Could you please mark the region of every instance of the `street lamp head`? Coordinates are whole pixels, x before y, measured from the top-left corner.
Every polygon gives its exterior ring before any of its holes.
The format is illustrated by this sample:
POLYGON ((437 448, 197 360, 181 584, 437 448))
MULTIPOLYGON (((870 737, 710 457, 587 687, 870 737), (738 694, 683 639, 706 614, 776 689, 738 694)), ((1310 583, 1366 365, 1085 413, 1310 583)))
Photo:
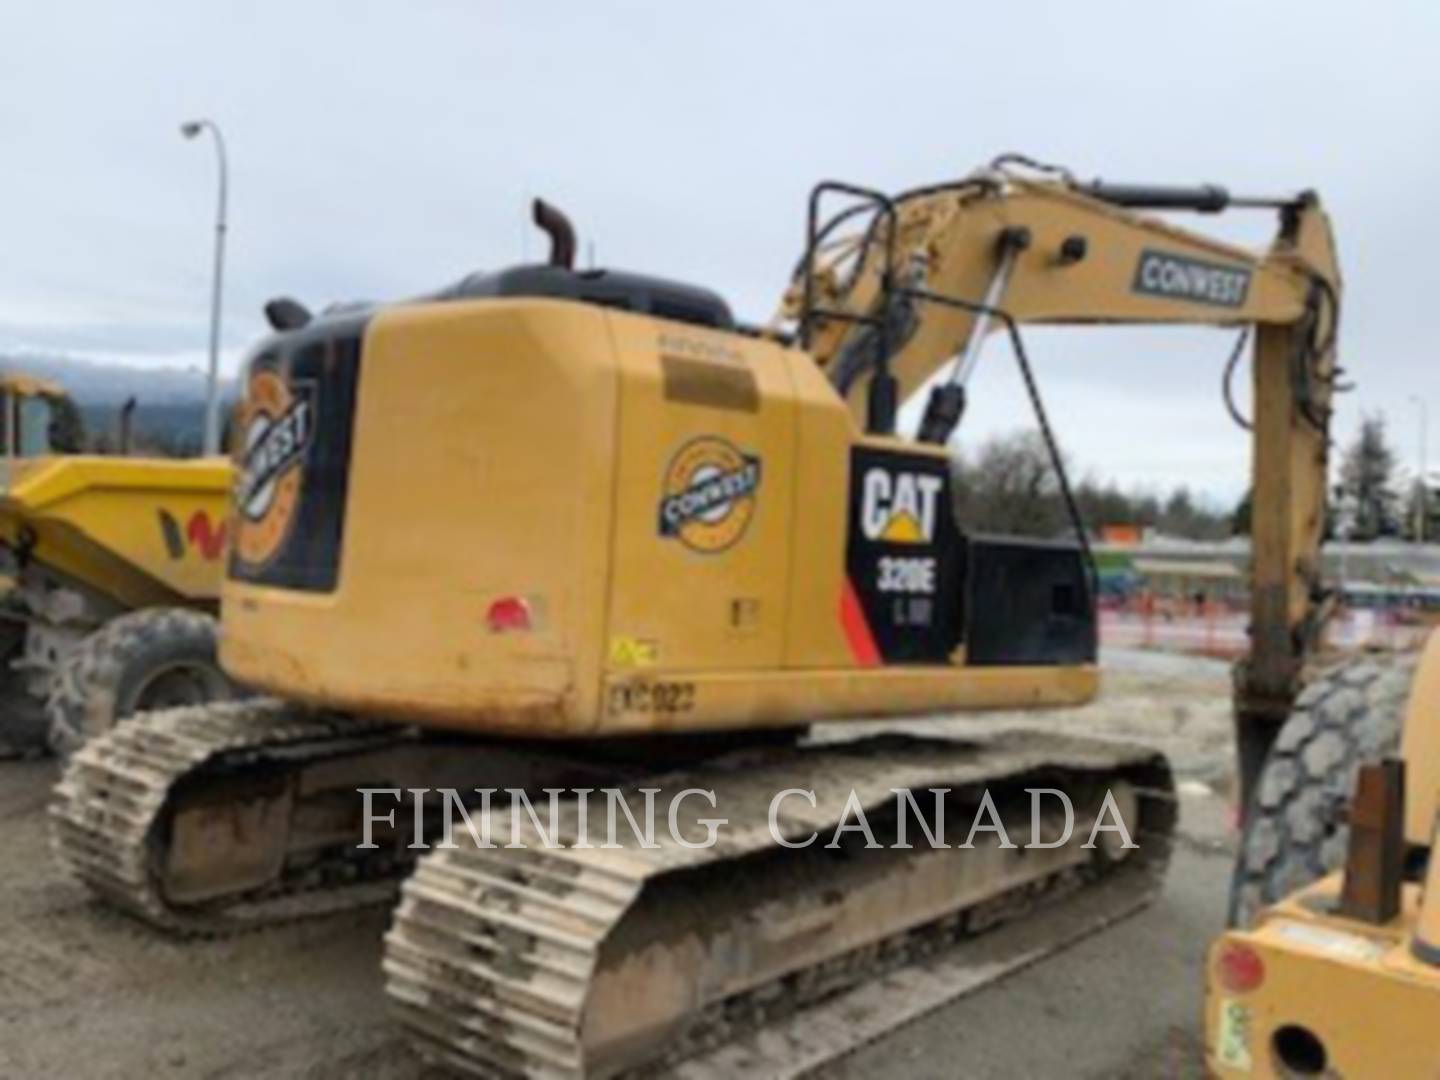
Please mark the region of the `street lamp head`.
POLYGON ((183 136, 188 139, 192 139, 196 137, 201 133, 203 126, 202 121, 188 121, 181 124, 180 131, 183 136))

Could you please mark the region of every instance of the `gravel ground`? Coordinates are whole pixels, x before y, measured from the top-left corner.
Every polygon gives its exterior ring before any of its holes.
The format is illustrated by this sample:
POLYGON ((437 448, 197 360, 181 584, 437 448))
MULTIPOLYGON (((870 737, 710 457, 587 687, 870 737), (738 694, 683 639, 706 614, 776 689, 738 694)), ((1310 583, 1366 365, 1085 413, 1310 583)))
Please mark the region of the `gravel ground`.
MULTIPOLYGON (((421 1074, 385 1017, 379 973, 380 942, 387 916, 376 910, 217 942, 173 942, 96 905, 53 864, 42 812, 57 770, 50 762, 0 762, 0 1077, 417 1077, 421 1074)), ((1229 670, 1222 663, 1128 652, 1107 654, 1104 699, 1081 710, 959 721, 922 721, 903 726, 925 730, 998 722, 1061 727, 1147 742, 1169 752, 1182 782, 1182 840, 1162 900, 1136 918, 907 1026, 826 1069, 827 1075, 848 1080, 873 1077, 1154 1076, 1200 1075, 1199 1021, 1202 951, 1221 922, 1231 840, 1225 796, 1230 782, 1229 670)))
POLYGON ((1228 803, 1215 797, 1182 796, 1179 843, 1160 899, 1140 914, 1039 963, 938 1010, 824 1070, 824 1080, 880 1080, 898 1075, 917 1080, 963 1077, 978 1080, 1009 1080, 1019 1077, 1063 1077, 1073 1080, 1170 1078, 1176 1080, 1200 1080, 1205 1076, 1201 1032, 1204 951, 1222 926, 1231 860, 1228 803))

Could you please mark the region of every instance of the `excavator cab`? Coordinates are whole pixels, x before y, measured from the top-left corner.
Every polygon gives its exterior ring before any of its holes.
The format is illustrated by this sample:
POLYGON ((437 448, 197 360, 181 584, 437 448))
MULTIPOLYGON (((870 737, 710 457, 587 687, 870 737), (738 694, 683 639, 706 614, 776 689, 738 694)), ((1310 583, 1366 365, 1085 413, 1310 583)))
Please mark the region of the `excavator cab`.
MULTIPOLYGON (((4 488, 9 486, 10 472, 17 462, 47 456, 56 452, 55 439, 58 415, 62 403, 68 404, 68 399, 63 389, 53 382, 14 372, 0 374, 0 442, 6 474, 4 488)), ((79 451, 79 446, 70 446, 69 452, 79 451)))

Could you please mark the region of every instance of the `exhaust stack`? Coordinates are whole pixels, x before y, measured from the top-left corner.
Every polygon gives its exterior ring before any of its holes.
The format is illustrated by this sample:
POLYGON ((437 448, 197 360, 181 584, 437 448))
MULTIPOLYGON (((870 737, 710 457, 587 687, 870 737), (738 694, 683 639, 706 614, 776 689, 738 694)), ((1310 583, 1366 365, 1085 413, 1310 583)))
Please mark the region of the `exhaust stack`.
POLYGON ((132 395, 123 404, 119 412, 116 439, 119 456, 127 456, 131 453, 133 436, 133 416, 139 400, 132 395))
POLYGON ((573 270, 576 247, 576 236, 573 226, 567 216, 556 207, 536 197, 532 205, 532 216, 535 224, 547 234, 550 240, 549 265, 573 270))

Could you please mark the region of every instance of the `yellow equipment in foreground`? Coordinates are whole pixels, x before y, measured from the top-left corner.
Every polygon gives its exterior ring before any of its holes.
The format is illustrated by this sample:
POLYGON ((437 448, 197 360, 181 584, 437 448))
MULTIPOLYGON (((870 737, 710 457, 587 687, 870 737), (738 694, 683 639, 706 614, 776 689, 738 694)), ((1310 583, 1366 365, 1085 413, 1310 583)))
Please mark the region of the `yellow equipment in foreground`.
MULTIPOLYGON (((1219 1077, 1384 1077, 1388 1080, 1428 1080, 1440 1074, 1440 1051, 1434 1035, 1440 1012, 1440 861, 1433 856, 1440 833, 1440 653, 1440 633, 1432 633, 1421 658, 1407 706, 1400 760, 1363 770, 1349 813, 1349 854, 1345 869, 1257 911, 1252 925, 1227 931, 1210 949, 1206 1006, 1207 1062, 1219 1077)), ((1317 815, 1311 828, 1321 830, 1326 823, 1317 815)))
POLYGON ((65 753, 135 711, 231 696, 230 684, 215 661, 215 628, 231 472, 227 460, 187 461, 57 453, 50 436, 64 393, 58 386, 26 375, 0 375, 0 537, 11 580, 0 606, 0 656, 6 667, 0 689, 6 721, 0 727, 0 747, 27 754, 47 746, 65 753))
POLYGON ((1328 222, 1313 195, 1234 201, 1280 212, 1273 249, 1261 255, 1173 227, 1137 209, 1218 211, 1232 201, 1222 190, 1085 185, 1004 162, 971 177, 892 196, 826 183, 813 194, 806 248, 776 330, 741 327, 713 292, 634 274, 573 270, 574 234, 554 210, 536 205, 552 241, 551 263, 474 276, 423 300, 312 317, 291 300, 266 309, 276 331, 249 359, 222 649, 225 671, 277 699, 166 711, 123 725, 76 754, 52 805, 58 850, 97 894, 163 928, 209 934, 376 900, 418 856, 411 840, 461 828, 441 787, 463 790, 484 829, 516 829, 513 845, 461 844, 420 857, 386 941, 387 992, 426 1056, 463 1071, 549 1076, 603 1075, 683 1055, 1046 902, 1089 913, 1066 933, 1083 933, 1144 903, 1158 886, 1175 814, 1169 767, 1153 751, 1067 736, 960 728, 952 739, 804 733, 816 721, 1086 702, 1097 689, 1094 572, 1084 540, 1044 542, 977 535, 955 520, 946 445, 963 412, 965 383, 989 332, 1008 334, 1063 485, 1064 474, 1017 329, 1020 323, 1188 323, 1255 327, 1255 650, 1241 677, 1242 755, 1251 776, 1290 705, 1322 616, 1315 587, 1339 286, 1328 222), (607 843, 604 807, 660 805, 643 843, 607 843), (917 438, 896 435, 898 404, 930 387, 917 438), (822 198, 854 200, 822 221, 822 198))

